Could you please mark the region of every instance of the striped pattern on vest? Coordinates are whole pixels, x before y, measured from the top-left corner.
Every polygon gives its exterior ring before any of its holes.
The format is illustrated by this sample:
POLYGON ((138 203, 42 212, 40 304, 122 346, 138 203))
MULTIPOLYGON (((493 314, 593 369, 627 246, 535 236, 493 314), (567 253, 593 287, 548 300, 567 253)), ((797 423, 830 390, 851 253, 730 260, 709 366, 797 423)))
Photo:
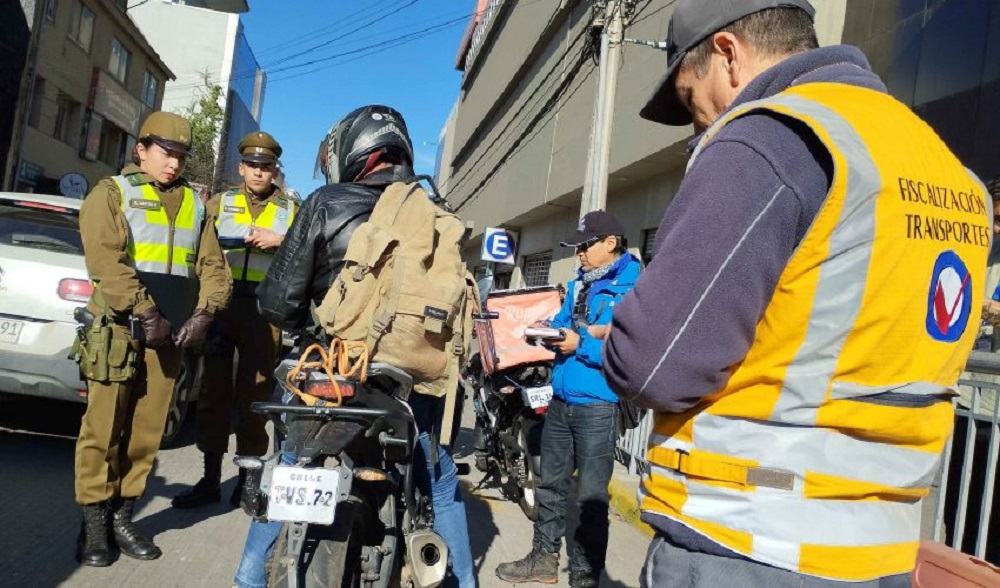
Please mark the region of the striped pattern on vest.
POLYGON ((743 105, 721 119, 704 136, 691 161, 725 124, 751 111, 769 110, 804 122, 824 144, 833 158, 834 174, 829 196, 779 279, 746 358, 735 366, 726 386, 683 414, 658 413, 649 442, 650 471, 640 489, 641 508, 648 515, 668 517, 753 560, 801 573, 835 580, 860 581, 909 572, 914 566, 920 529, 921 500, 928 492, 952 426, 954 408, 948 401, 976 336, 987 254, 991 243, 991 203, 985 189, 925 123, 888 95, 840 84, 818 83, 798 86, 769 99, 743 105), (931 197, 916 184, 935 187, 936 197, 931 197), (958 228, 932 232, 935 223, 958 228))
POLYGON ((205 217, 204 205, 189 187, 184 187, 182 203, 172 226, 162 202, 152 184, 132 185, 127 177, 115 175, 114 179, 121 193, 121 208, 125 216, 129 231, 127 250, 129 258, 137 271, 189 278, 196 278, 195 267, 202 223, 205 217))
MULTIPOLYGON (((294 207, 290 201, 285 209, 269 201, 256 219, 253 218, 245 194, 230 190, 221 196, 219 213, 216 223, 219 238, 245 238, 250 235, 251 226, 269 229, 282 236, 286 235, 294 218, 294 207)), ((228 249, 225 253, 234 279, 256 282, 262 281, 273 258, 273 253, 254 248, 228 249)))

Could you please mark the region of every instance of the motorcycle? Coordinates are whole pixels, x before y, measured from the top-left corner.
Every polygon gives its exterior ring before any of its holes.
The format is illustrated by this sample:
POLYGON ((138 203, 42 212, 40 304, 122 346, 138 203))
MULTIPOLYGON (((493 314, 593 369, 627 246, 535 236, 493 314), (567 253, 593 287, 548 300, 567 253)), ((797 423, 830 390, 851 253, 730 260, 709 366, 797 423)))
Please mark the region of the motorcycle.
POLYGON ((433 512, 430 497, 422 495, 415 482, 412 458, 417 436, 413 415, 407 403, 413 381, 405 372, 386 364, 372 363, 364 382, 319 370, 298 372, 304 361, 284 360, 275 373, 290 403, 260 402, 253 404, 253 411, 270 415, 279 437, 284 438, 283 455, 277 439, 275 455, 266 460, 247 457, 240 467, 249 467, 244 507, 260 520, 282 521, 282 530, 267 563, 269 587, 290 588, 332 586, 367 588, 432 588, 439 585, 446 575, 448 551, 443 539, 433 531, 433 512), (307 396, 292 396, 290 386, 300 386, 307 396), (338 400, 334 402, 303 402, 308 397, 338 400))
POLYGON ((517 503, 529 520, 536 521, 538 514, 536 487, 540 474, 540 452, 544 415, 552 395, 551 379, 554 353, 538 345, 529 344, 524 337, 525 330, 534 322, 550 318, 560 309, 559 293, 553 286, 518 290, 492 292, 485 296, 483 313, 473 319, 480 351, 474 354, 467 365, 464 377, 466 385, 471 391, 476 419, 474 446, 476 468, 485 474, 480 486, 492 479, 499 479, 501 492, 507 499, 517 503))

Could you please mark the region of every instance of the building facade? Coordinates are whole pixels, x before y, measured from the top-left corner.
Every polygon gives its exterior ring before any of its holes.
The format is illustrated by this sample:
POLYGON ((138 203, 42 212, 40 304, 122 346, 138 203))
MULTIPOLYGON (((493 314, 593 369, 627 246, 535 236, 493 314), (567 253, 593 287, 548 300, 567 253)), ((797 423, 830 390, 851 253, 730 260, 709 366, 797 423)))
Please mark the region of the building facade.
POLYGON ((985 181, 1000 174, 1000 0, 848 0, 843 43, 859 46, 866 53, 875 72, 880 75, 894 96, 906 104, 931 125, 963 162, 985 181))
MULTIPOLYGON (((455 65, 464 72, 458 104, 445 132, 451 156, 441 162, 442 192, 460 215, 476 225, 466 254, 471 266, 484 267, 479 258, 482 230, 488 226, 504 226, 518 237, 516 265, 495 267, 498 285, 516 287, 561 282, 572 278, 577 263, 572 251, 557 244, 576 229, 590 146, 598 79, 597 53, 600 40, 591 26, 600 9, 596 2, 570 0, 554 3, 529 3, 510 0, 477 0, 478 12, 463 41, 455 65)), ((691 128, 671 128, 641 120, 637 114, 666 70, 666 53, 645 46, 625 44, 619 77, 610 154, 608 208, 626 227, 630 249, 647 259, 656 229, 683 176, 691 128)), ((640 2, 624 33, 627 38, 663 41, 674 3, 667 0, 640 2)), ((817 28, 823 44, 840 42, 847 0, 818 1, 817 28)))
MULTIPOLYGON (((464 73, 457 104, 442 134, 441 145, 447 145, 438 170, 442 191, 463 218, 473 221, 476 227, 466 255, 471 265, 478 265, 481 231, 488 226, 505 226, 519 237, 516 265, 496 267, 500 285, 525 286, 570 279, 576 263, 571 251, 560 248, 557 243, 576 228, 591 137, 598 72, 594 56, 598 39, 590 32, 598 2, 564 0, 558 3, 527 3, 510 0, 466 0, 477 9, 457 54, 456 67, 464 73)), ((895 97, 913 108, 984 181, 1000 174, 1000 52, 1000 0, 815 0, 817 31, 822 45, 845 43, 860 46, 895 97)), ((637 114, 665 69, 665 53, 648 47, 625 43, 619 76, 611 150, 608 209, 623 221, 632 250, 647 262, 659 221, 680 184, 687 158, 686 148, 691 128, 671 128, 643 121, 637 114)), ((672 11, 670 0, 640 1, 625 30, 626 38, 663 41, 672 11)))
POLYGON ((49 0, 31 3, 36 25, 21 83, 21 97, 17 109, 4 182, 5 187, 16 191, 58 194, 80 197, 102 177, 118 173, 130 155, 142 120, 148 112, 158 109, 162 101, 164 84, 173 74, 127 14, 125 0, 49 0))
POLYGON ((260 128, 266 85, 266 74, 259 65, 245 35, 239 14, 221 12, 174 0, 152 0, 138 4, 129 11, 141 29, 161 52, 164 60, 176 74, 176 80, 167 84, 163 101, 163 110, 185 114, 205 92, 205 80, 223 88, 219 104, 224 110, 224 119, 216 142, 217 164, 213 191, 237 182, 239 157, 237 146, 243 136, 260 128))

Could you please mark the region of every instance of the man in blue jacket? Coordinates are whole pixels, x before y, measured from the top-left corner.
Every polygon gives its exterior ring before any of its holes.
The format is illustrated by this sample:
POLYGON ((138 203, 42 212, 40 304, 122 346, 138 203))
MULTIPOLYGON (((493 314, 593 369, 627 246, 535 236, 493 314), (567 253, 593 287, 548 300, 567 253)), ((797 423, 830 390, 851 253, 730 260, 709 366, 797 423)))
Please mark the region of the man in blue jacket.
POLYGON ((503 580, 511 583, 530 582, 556 583, 561 542, 566 527, 565 518, 567 496, 573 472, 578 469, 577 496, 581 520, 574 537, 575 545, 570 555, 570 587, 598 587, 598 578, 604 568, 608 542, 608 487, 612 473, 617 432, 617 397, 608 386, 602 373, 602 340, 590 335, 588 327, 609 324, 616 304, 633 286, 640 273, 640 260, 628 253, 622 225, 611 214, 597 210, 583 217, 576 233, 561 245, 574 248, 581 265, 578 278, 569 283, 562 309, 550 322, 550 326, 560 329, 565 338, 551 345, 557 353, 553 377, 553 399, 548 408, 541 443, 541 477, 538 489, 539 516, 534 525, 533 549, 524 559, 499 565, 495 573, 503 580))

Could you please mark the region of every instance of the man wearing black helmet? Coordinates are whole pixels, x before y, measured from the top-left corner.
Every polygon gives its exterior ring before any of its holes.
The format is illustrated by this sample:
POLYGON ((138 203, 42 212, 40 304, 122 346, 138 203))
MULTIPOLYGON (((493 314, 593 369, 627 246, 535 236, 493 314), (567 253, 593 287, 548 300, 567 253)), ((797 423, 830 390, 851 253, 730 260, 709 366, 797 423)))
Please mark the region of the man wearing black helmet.
MULTIPOLYGON (((294 333, 310 330, 312 304, 320 305, 343 263, 347 247, 353 232, 370 217, 378 199, 390 184, 414 179, 412 146, 403 117, 391 107, 369 105, 352 111, 333 127, 321 145, 317 163, 327 182, 308 197, 295 219, 257 291, 260 314, 273 325, 294 333)), ((475 587, 465 511, 457 481, 456 468, 448 450, 440 451, 438 465, 431 471, 427 470, 435 514, 434 527, 448 545, 451 570, 458 587, 475 587)), ((274 546, 281 524, 253 522, 234 583, 241 588, 263 586, 266 554, 274 546)), ((443 400, 416 393, 409 400, 420 432, 433 428, 442 413, 443 400)), ((427 455, 429 440, 425 432, 416 456, 427 455)))

